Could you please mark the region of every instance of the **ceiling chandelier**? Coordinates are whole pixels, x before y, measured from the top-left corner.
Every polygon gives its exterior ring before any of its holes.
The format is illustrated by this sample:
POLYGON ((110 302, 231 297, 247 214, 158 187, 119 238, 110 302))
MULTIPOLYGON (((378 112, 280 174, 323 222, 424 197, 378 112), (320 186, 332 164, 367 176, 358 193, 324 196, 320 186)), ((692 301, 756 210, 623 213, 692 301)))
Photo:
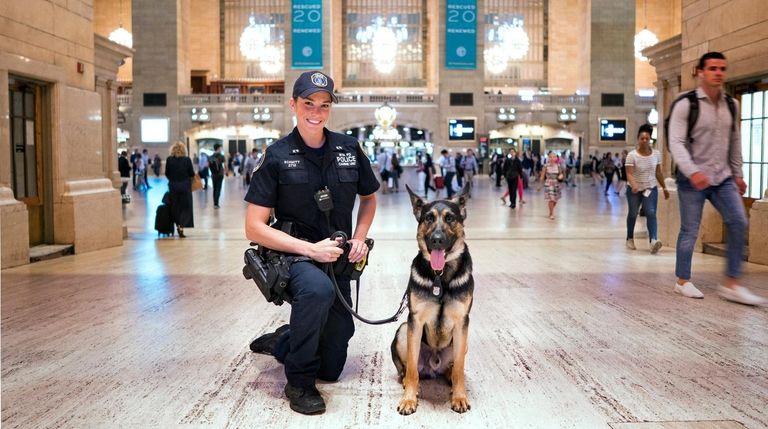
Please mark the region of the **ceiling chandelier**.
POLYGON ((642 30, 634 36, 634 56, 641 61, 648 61, 648 58, 642 55, 642 50, 643 50, 658 43, 660 41, 654 33, 647 29, 647 0, 644 3, 644 26, 642 30))
POLYGON ((127 47, 132 49, 132 34, 126 30, 120 24, 120 27, 114 30, 109 34, 108 39, 116 43, 127 47))
POLYGON ((530 43, 529 38, 523 27, 523 18, 514 17, 511 23, 503 23, 495 28, 491 28, 488 33, 488 42, 489 47, 484 50, 484 58, 487 70, 494 74, 499 74, 506 70, 509 60, 519 60, 525 57, 529 50, 530 43))
MULTIPOLYGON (((114 30, 108 35, 108 39, 116 43, 127 47, 132 48, 133 43, 132 34, 125 29, 123 27, 121 22, 118 28, 114 30)), ((122 21, 122 17, 123 11, 122 4, 122 0, 120 2, 120 20, 122 21)))
MULTIPOLYGON (((397 17, 392 17, 388 22, 382 17, 376 17, 371 25, 364 27, 360 27, 355 34, 355 42, 350 45, 350 54, 361 59, 371 59, 375 69, 381 73, 387 74, 392 72, 396 65, 396 58, 398 51, 399 45, 408 39, 408 30, 404 24, 399 24, 397 17)), ((411 50, 418 49, 408 44, 407 49, 411 50)))
POLYGON ((374 113, 375 118, 378 124, 373 128, 371 139, 377 141, 398 141, 402 139, 402 137, 394 126, 393 127, 397 114, 396 110, 385 102, 385 103, 377 108, 374 113))
POLYGON ((270 24, 257 24, 255 15, 251 14, 248 19, 249 23, 244 29, 241 35, 239 45, 241 54, 249 61, 258 61, 261 69, 264 73, 271 74, 276 74, 284 69, 282 44, 277 41, 272 42, 271 35, 273 26, 270 24))

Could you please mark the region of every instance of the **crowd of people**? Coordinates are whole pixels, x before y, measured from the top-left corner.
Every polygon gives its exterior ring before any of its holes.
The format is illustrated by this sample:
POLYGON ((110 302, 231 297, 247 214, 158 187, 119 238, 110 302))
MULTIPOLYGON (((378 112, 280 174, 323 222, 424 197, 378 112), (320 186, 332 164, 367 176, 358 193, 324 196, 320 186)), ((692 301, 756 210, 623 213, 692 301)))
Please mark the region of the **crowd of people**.
MULTIPOLYGON (((325 412, 325 400, 316 386, 316 379, 334 383, 341 375, 355 328, 351 315, 343 307, 342 300, 351 306, 350 277, 341 276, 333 283, 322 267, 344 256, 353 264, 368 256, 365 241, 377 208, 377 192, 398 193, 403 173, 402 161, 396 151, 380 150, 373 165, 355 138, 325 129, 335 99, 333 79, 318 70, 302 73, 294 84, 290 107, 298 122, 293 131, 269 147, 262 156, 255 150, 249 157, 232 154, 227 160, 218 144, 211 155, 200 155, 194 162, 198 169, 196 173, 180 142, 174 148, 178 173, 168 180, 190 202, 189 176, 213 176, 215 207, 219 205, 217 189, 226 173, 244 174, 247 185, 246 237, 259 245, 295 258, 289 264, 286 292, 291 301, 289 323, 256 337, 249 346, 253 352, 270 355, 283 364, 286 381, 284 391, 291 409, 301 414, 319 414, 325 412), (343 231, 348 238, 348 257, 344 255, 334 231, 343 231), (331 197, 336 208, 327 212, 319 202, 331 197), (269 225, 272 214, 277 218, 277 225, 269 225), (358 207, 355 223, 352 218, 356 202, 358 207)), ((710 200, 722 216, 728 231, 728 255, 725 277, 717 292, 726 300, 749 305, 767 305, 767 301, 741 285, 746 218, 741 196, 746 188, 743 177, 738 125, 730 107, 734 102, 721 89, 727 63, 721 53, 708 53, 702 57, 697 67, 700 80, 699 88, 671 109, 669 148, 678 167, 676 174, 681 226, 676 245, 675 282, 670 291, 688 298, 703 298, 703 294, 692 282, 692 256, 705 200, 710 200), (689 112, 697 107, 699 125, 691 126, 689 112)), ((656 207, 659 194, 669 197, 661 170, 661 154, 650 145, 652 128, 644 124, 638 131, 635 149, 621 153, 593 154, 588 169, 594 186, 605 195, 625 193, 628 209, 625 247, 630 251, 638 250, 633 231, 641 206, 646 219, 650 253, 657 253, 662 246, 657 235, 656 207)), ((543 193, 551 221, 564 189, 575 186, 581 163, 577 156, 550 151, 542 156, 527 150, 511 149, 505 154, 495 150, 488 162, 491 183, 501 189, 503 180, 508 192, 500 199, 513 210, 524 204, 525 188, 543 193)), ((443 148, 437 161, 428 152, 418 153, 415 160, 416 181, 425 198, 440 198, 443 187, 448 198, 466 184, 471 191, 481 166, 472 149, 455 153, 443 148)), ((177 220, 180 230, 193 223, 191 217, 177 220)), ((120 168, 129 164, 125 153, 120 168)))

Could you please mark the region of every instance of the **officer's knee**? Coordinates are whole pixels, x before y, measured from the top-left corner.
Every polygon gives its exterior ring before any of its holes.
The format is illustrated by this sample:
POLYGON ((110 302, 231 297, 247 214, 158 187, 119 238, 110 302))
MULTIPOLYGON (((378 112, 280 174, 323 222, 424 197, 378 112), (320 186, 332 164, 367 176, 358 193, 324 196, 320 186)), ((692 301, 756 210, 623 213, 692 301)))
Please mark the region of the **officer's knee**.
POLYGON ((310 287, 304 288, 299 296, 295 297, 298 299, 304 299, 312 302, 319 306, 329 307, 333 304, 335 297, 335 290, 333 284, 326 277, 325 281, 319 280, 312 283, 310 287))

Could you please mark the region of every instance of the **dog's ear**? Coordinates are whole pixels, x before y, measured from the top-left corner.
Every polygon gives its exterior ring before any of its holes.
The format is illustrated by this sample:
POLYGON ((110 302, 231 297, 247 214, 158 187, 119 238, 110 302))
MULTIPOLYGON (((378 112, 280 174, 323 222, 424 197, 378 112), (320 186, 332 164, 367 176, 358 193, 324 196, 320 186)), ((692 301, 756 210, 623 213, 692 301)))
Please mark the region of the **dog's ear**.
POLYGON ((460 192, 455 195, 451 200, 451 201, 459 206, 461 213, 462 218, 466 220, 466 203, 469 199, 470 183, 465 182, 460 192))
POLYGON ((412 191, 410 187, 406 183, 405 187, 409 194, 413 210, 414 215, 418 222, 421 218, 421 213, 423 208, 425 204, 425 200, 420 197, 412 191))

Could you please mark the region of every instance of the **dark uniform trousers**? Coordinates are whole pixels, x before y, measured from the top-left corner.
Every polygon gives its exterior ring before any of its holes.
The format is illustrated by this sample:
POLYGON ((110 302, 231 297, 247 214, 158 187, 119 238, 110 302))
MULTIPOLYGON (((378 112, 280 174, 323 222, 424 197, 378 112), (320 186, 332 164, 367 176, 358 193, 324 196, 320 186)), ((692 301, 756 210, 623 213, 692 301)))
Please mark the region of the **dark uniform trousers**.
MULTIPOLYGON (((314 386, 316 378, 326 381, 336 381, 340 376, 346 361, 348 344, 355 331, 352 316, 343 306, 337 295, 331 279, 314 263, 307 261, 292 264, 290 271, 290 279, 288 288, 293 298, 290 320, 290 330, 279 338, 273 354, 279 362, 283 363, 287 380, 290 385, 304 388, 314 386)), ((336 279, 347 303, 351 305, 350 280, 336 279)))

